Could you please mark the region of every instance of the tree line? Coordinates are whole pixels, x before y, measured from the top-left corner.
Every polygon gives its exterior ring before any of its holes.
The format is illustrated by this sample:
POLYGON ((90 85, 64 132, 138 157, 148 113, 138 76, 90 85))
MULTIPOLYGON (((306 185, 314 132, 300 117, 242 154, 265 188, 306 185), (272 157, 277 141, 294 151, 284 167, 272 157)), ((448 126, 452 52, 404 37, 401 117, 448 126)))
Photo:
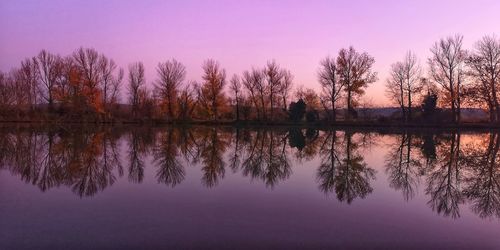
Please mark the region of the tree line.
MULTIPOLYGON (((117 119, 158 119, 170 122, 200 120, 223 121, 302 121, 334 121, 360 119, 358 109, 364 106, 363 99, 367 87, 379 79, 373 69, 375 59, 366 52, 360 52, 352 47, 340 49, 336 57, 329 56, 320 61, 317 73, 320 91, 295 85, 293 74, 274 60, 270 60, 263 67, 254 67, 229 77, 220 63, 212 59, 204 60, 202 80, 198 82, 186 80, 186 67, 174 58, 157 64, 152 86, 147 84, 144 64, 140 62, 131 63, 126 70, 119 68, 113 60, 91 48, 80 48, 65 57, 43 50, 36 56, 24 60, 19 67, 7 72, 0 72, 0 116, 14 118, 37 117, 43 119, 90 119, 100 121, 111 121, 117 119), (120 100, 120 96, 127 96, 127 101, 120 100)), ((401 109, 390 118, 404 122, 436 118, 457 123, 461 122, 461 111, 464 106, 482 108, 488 111, 490 122, 500 123, 500 107, 497 90, 500 86, 500 40, 494 36, 486 36, 476 42, 471 50, 463 49, 463 36, 456 35, 438 40, 430 49, 431 55, 427 60, 426 71, 413 51, 409 51, 402 60, 391 65, 386 85, 386 96, 401 109)))

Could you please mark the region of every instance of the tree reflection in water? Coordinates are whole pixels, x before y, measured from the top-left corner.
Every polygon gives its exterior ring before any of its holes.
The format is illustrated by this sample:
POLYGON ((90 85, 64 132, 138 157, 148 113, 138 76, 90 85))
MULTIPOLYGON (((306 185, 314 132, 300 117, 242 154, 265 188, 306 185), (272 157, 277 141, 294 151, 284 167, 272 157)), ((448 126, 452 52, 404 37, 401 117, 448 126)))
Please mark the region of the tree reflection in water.
POLYGON ((429 207, 437 213, 454 218, 460 217, 460 208, 465 204, 471 204, 472 211, 482 217, 500 217, 500 137, 498 132, 480 133, 462 133, 458 131, 443 133, 419 131, 399 131, 394 134, 381 134, 361 132, 350 130, 323 130, 295 128, 265 128, 195 127, 190 128, 170 126, 165 128, 139 126, 127 128, 102 127, 54 128, 29 128, 17 127, 0 129, 0 166, 27 183, 37 186, 42 192, 57 187, 66 186, 81 197, 92 196, 112 185, 125 174, 123 165, 128 173, 128 181, 135 183, 143 182, 147 166, 152 166, 157 181, 172 188, 186 180, 186 166, 198 167, 202 174, 201 183, 208 188, 216 187, 223 179, 228 171, 262 183, 272 189, 292 176, 292 167, 300 167, 318 159, 320 163, 316 171, 316 180, 320 191, 326 194, 334 194, 340 202, 352 203, 355 199, 363 199, 373 192, 372 183, 375 179, 376 172, 373 166, 369 166, 364 156, 369 149, 387 149, 384 159, 384 171, 390 187, 402 193, 404 200, 412 200, 420 189, 427 198, 429 207))
POLYGON ((433 210, 437 211, 438 214, 442 213, 446 216, 459 217, 459 205, 464 202, 462 189, 460 184, 463 178, 463 171, 460 171, 462 167, 461 162, 463 158, 463 154, 461 150, 461 137, 460 133, 453 133, 444 136, 438 148, 438 157, 437 162, 429 167, 427 177, 427 186, 425 190, 426 194, 430 195, 430 199, 428 203, 433 210))
POLYGON ((359 151, 360 148, 359 143, 364 138, 355 138, 353 131, 343 131, 340 135, 338 131, 332 130, 324 133, 320 152, 321 164, 318 169, 317 177, 320 190, 327 194, 335 191, 338 201, 345 201, 350 204, 355 198, 364 198, 374 190, 369 183, 375 178, 375 170, 368 167, 359 151))
POLYGON ((404 198, 407 201, 415 196, 416 190, 425 167, 425 165, 422 161, 424 158, 422 153, 419 154, 419 145, 421 142, 420 138, 416 135, 408 132, 403 133, 403 134, 396 136, 396 142, 392 144, 389 144, 390 149, 385 158, 386 166, 386 172, 388 175, 389 181, 389 185, 396 190, 401 190, 404 198))
POLYGON ((167 185, 173 187, 180 183, 184 180, 185 176, 185 171, 184 167, 181 163, 178 156, 179 152, 178 146, 179 140, 179 130, 170 127, 158 133, 158 141, 157 145, 155 145, 153 153, 154 159, 153 163, 157 168, 156 176, 159 182, 167 185))
POLYGON ((272 188, 279 182, 288 178, 291 174, 291 169, 290 162, 287 155, 287 144, 286 137, 291 137, 293 132, 288 132, 284 130, 270 130, 260 129, 250 134, 250 139, 248 144, 244 146, 245 152, 242 164, 242 172, 244 176, 249 176, 253 179, 258 179, 263 181, 268 186, 272 188))
POLYGON ((464 195, 471 201, 473 211, 481 217, 486 217, 495 216, 500 218, 500 156, 499 152, 500 144, 500 138, 499 133, 491 133, 487 138, 480 141, 479 145, 474 144, 464 149, 465 153, 465 164, 468 173, 466 178, 464 180, 466 183, 464 190, 464 195))

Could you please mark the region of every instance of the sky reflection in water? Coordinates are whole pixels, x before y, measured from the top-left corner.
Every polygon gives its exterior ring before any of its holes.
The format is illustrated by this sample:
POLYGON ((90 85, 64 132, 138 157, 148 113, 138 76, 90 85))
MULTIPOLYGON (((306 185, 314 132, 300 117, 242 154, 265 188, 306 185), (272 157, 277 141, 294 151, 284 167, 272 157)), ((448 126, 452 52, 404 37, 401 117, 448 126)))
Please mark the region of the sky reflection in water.
POLYGON ((56 248, 60 247, 99 248, 122 246, 145 248, 166 247, 194 248, 271 247, 329 247, 336 246, 373 247, 436 247, 491 248, 500 247, 498 236, 500 212, 500 136, 498 132, 448 132, 398 131, 389 133, 348 130, 324 130, 289 128, 171 127, 163 128, 138 127, 122 128, 105 128, 2 129, 0 133, 0 212, 2 216, 0 236, 2 248, 56 248))

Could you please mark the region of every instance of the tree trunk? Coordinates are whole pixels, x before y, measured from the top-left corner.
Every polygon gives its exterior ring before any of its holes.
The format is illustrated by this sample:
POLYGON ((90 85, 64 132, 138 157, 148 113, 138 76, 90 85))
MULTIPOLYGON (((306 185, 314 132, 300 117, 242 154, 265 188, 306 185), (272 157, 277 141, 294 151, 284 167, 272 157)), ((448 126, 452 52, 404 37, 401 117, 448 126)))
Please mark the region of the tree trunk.
POLYGON ((274 113, 273 108, 274 104, 273 100, 274 98, 274 94, 272 90, 271 89, 270 98, 270 119, 272 122, 273 118, 273 111, 274 113))
POLYGON ((351 116, 351 90, 348 90, 347 101, 347 112, 346 119, 349 120, 350 120, 351 116))
POLYGON ((402 117, 402 121, 403 119, 406 123, 407 121, 407 117, 405 108, 404 103, 404 91, 402 82, 400 82, 400 97, 401 101, 402 117))
POLYGON ((451 102, 451 108, 452 122, 456 123, 456 118, 455 101, 454 92, 452 88, 450 92, 451 102))
POLYGON ((411 93, 412 92, 408 91, 408 116, 407 121, 411 121, 412 119, 412 104, 411 93))
POLYGON ((239 107, 239 101, 237 96, 236 101, 236 120, 238 121, 240 120, 239 107))
POLYGON ((335 102, 334 98, 332 97, 331 101, 332 103, 332 112, 331 116, 332 122, 335 122, 336 121, 336 117, 335 102))
POLYGON ((489 118, 490 123, 494 123, 496 121, 496 117, 497 113, 496 115, 497 110, 495 110, 494 105, 490 103, 488 104, 489 118))

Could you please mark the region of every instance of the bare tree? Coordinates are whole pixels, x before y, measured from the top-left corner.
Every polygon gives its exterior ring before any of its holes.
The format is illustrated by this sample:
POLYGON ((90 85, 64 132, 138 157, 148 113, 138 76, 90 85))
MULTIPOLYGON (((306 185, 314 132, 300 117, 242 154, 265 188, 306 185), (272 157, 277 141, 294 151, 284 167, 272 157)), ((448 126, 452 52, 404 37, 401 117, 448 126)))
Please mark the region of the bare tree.
POLYGON ((13 83, 12 79, 9 74, 0 71, 0 115, 5 115, 5 111, 9 110, 14 103, 13 88, 13 83))
POLYGON ((191 118, 194 110, 196 106, 197 102, 195 94, 195 90, 194 86, 196 86, 196 82, 192 82, 188 84, 180 91, 180 93, 178 99, 179 107, 179 111, 178 118, 183 121, 185 121, 191 118))
POLYGON ((467 58, 466 62, 469 67, 469 75, 472 77, 473 81, 468 97, 478 102, 487 104, 489 110, 491 122, 500 121, 500 107, 498 99, 498 90, 500 87, 500 40, 493 36, 486 36, 476 43, 472 52, 467 58))
POLYGON ((230 82, 230 89, 234 98, 236 111, 236 120, 239 121, 240 119, 240 102, 242 98, 241 82, 239 78, 236 74, 234 74, 231 79, 230 82))
POLYGON ((386 88, 388 97, 398 104, 400 105, 403 118, 406 122, 412 120, 412 110, 414 97, 421 91, 422 87, 421 70, 416 57, 412 52, 408 52, 402 62, 398 62, 392 65, 391 66, 390 78, 387 81, 386 88))
POLYGON ((37 56, 37 60, 39 68, 40 77, 39 78, 41 83, 40 86, 44 88, 41 92, 41 96, 48 102, 49 111, 53 111, 54 95, 55 89, 62 76, 63 71, 62 60, 60 56, 52 54, 43 49, 37 56))
POLYGON ((351 118, 351 113, 355 113, 353 107, 355 104, 353 100, 358 96, 364 95, 364 89, 371 83, 375 82, 377 79, 376 72, 372 72, 372 67, 375 61, 374 58, 365 52, 361 53, 357 52, 352 46, 347 49, 341 49, 337 58, 337 72, 339 76, 339 81, 341 81, 346 93, 347 111, 347 118, 351 118))
POLYGON ((335 121, 336 119, 336 102, 340 99, 342 91, 344 86, 342 81, 339 81, 339 77, 337 74, 337 66, 334 58, 327 57, 320 62, 320 67, 318 73, 318 79, 322 89, 321 94, 322 103, 326 110, 331 109, 330 120, 335 121))
POLYGON ((128 88, 129 92, 129 100, 132 107, 132 113, 135 118, 140 106, 140 93, 142 88, 144 88, 145 80, 145 71, 144 66, 142 62, 137 62, 129 65, 129 84, 128 88))
POLYGON ((422 89, 422 85, 421 68, 418 62, 416 55, 410 51, 408 51, 403 62, 405 75, 405 85, 404 89, 407 94, 408 102, 407 100, 408 108, 408 115, 407 120, 412 120, 412 112, 414 96, 419 93, 422 89))
POLYGON ((225 70, 221 68, 218 62, 212 59, 204 61, 203 68, 204 72, 203 79, 203 83, 198 90, 199 91, 200 103, 208 112, 212 119, 216 121, 218 120, 219 112, 220 108, 225 105, 226 99, 224 94, 223 89, 226 83, 226 75, 225 70))
POLYGON ((265 113, 265 100, 264 102, 265 89, 264 76, 261 70, 255 69, 253 67, 251 71, 246 71, 243 73, 243 77, 242 81, 243 85, 249 93, 249 97, 251 101, 254 105, 257 112, 258 119, 261 119, 266 116, 265 113))
POLYGON ((78 105, 78 107, 82 106, 82 86, 81 82, 82 74, 79 68, 75 62, 72 56, 68 56, 61 59, 61 76, 58 80, 53 92, 54 92, 53 96, 56 101, 63 107, 67 107, 69 105, 73 105, 73 112, 78 105))
POLYGON ((398 62, 391 65, 390 76, 387 80, 386 85, 386 93, 389 98, 400 106, 403 119, 406 119, 406 100, 404 88, 405 84, 405 72, 403 63, 398 62))
POLYGON ((428 61, 430 68, 430 74, 434 81, 439 84, 445 93, 445 97, 450 104, 453 122, 460 122, 461 93, 463 85, 465 71, 464 71, 463 67, 465 59, 465 52, 462 48, 463 36, 459 35, 455 35, 442 39, 438 43, 437 41, 431 49, 432 56, 428 61))
POLYGON ((287 103, 289 95, 292 90, 293 84, 293 76, 289 70, 284 69, 280 70, 282 71, 281 74, 283 75, 282 80, 280 92, 280 95, 282 99, 283 110, 287 111, 287 103))
POLYGON ((278 64, 273 60, 268 62, 264 70, 264 73, 267 85, 268 97, 269 102, 270 106, 270 120, 273 120, 274 108, 274 104, 277 98, 276 98, 278 94, 282 88, 282 83, 283 75, 278 64))
POLYGON ((39 85, 40 73, 36 57, 31 58, 27 58, 21 62, 21 68, 13 73, 13 77, 16 85, 15 88, 18 92, 17 93, 17 104, 21 106, 28 105, 32 108, 37 104, 38 104, 37 100, 39 89, 39 85))
POLYGON ((159 63, 157 67, 157 72, 159 76, 156 85, 160 91, 163 99, 166 103, 167 109, 167 119, 172 119, 175 117, 176 107, 176 101, 178 94, 179 89, 184 81, 186 74, 186 70, 184 65, 174 59, 161 63, 159 63))
POLYGON ((103 55, 101 55, 99 61, 99 72, 101 76, 100 87, 102 94, 103 106, 106 114, 108 111, 108 106, 111 104, 115 104, 118 100, 119 92, 121 83, 124 76, 124 71, 122 68, 118 68, 114 60, 110 59, 103 55))
POLYGON ((92 108, 98 112, 103 112, 102 101, 100 97, 99 83, 101 81, 99 53, 95 49, 89 48, 81 48, 73 53, 73 59, 81 78, 79 81, 81 85, 80 89, 81 95, 84 99, 84 102, 87 108, 92 108))

